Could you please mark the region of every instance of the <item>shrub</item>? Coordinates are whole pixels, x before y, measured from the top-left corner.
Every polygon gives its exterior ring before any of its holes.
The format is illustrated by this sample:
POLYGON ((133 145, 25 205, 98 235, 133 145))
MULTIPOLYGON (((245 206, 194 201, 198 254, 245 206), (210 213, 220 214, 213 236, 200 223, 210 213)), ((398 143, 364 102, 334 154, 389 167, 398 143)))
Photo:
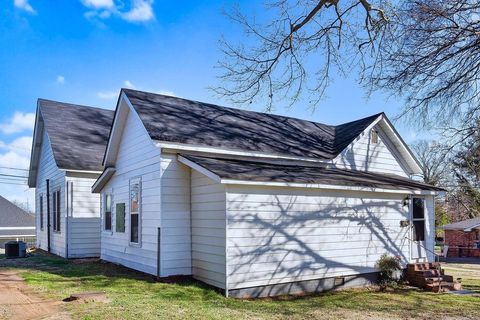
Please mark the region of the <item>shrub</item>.
POLYGON ((401 258, 398 256, 390 256, 384 253, 379 259, 376 264, 379 271, 379 284, 381 289, 384 290, 388 287, 396 287, 401 279, 401 271, 402 269, 400 264, 401 258))

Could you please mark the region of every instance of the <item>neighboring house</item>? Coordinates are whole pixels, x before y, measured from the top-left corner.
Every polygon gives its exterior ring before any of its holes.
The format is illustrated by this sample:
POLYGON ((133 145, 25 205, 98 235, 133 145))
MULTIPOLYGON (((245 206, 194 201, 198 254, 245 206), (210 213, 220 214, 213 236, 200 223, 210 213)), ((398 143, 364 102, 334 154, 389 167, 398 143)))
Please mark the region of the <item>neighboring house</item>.
POLYGON ((452 257, 467 256, 480 257, 480 217, 470 219, 445 225, 442 228, 445 234, 444 239, 444 246, 446 247, 447 255, 452 257))
POLYGON ((21 240, 30 244, 35 238, 35 219, 34 215, 27 212, 1 196, 0 197, 0 248, 4 248, 5 243, 12 240, 21 240))
POLYGON ((122 89, 118 102, 103 163, 105 168, 91 190, 102 195, 102 217, 101 258, 106 260, 161 277, 188 275, 223 290, 227 296, 261 296, 322 290, 340 286, 362 285, 376 279, 375 263, 383 253, 399 256, 403 262, 433 261, 434 235, 434 197, 441 189, 412 180, 412 175, 422 172, 414 156, 383 113, 341 125, 333 126, 297 119, 224 107, 151 93, 122 89))
POLYGON ((100 199, 98 195, 91 193, 91 187, 103 169, 101 162, 104 153, 113 116, 113 111, 52 101, 39 99, 37 105, 36 117, 28 183, 30 188, 35 188, 36 206, 37 246, 42 249, 61 256, 71 258, 100 256, 100 199))

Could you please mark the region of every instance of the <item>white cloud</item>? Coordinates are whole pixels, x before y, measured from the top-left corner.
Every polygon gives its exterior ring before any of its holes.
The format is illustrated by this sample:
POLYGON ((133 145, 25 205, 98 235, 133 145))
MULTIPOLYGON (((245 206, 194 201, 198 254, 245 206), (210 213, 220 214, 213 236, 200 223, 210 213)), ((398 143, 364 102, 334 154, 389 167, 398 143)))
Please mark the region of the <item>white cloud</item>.
POLYGON ((56 83, 59 84, 64 84, 65 82, 65 77, 62 75, 57 75, 56 79, 56 83))
POLYGON ((124 81, 124 86, 127 88, 131 89, 135 89, 136 87, 131 81, 127 80, 124 81))
POLYGON ((33 130, 35 119, 35 113, 29 113, 15 112, 15 114, 7 121, 1 124, 0 125, 0 131, 6 134, 11 134, 21 132, 28 130, 33 130))
POLYGON ((122 14, 123 19, 130 22, 145 22, 154 19, 154 15, 152 6, 153 4, 153 0, 133 0, 133 6, 131 10, 127 12, 122 14))
POLYGON ((156 91, 154 92, 162 95, 172 96, 176 96, 174 92, 170 91, 160 90, 158 91, 156 91))
MULTIPOLYGON (((171 91, 167 90, 157 89, 152 89, 148 88, 138 87, 129 80, 125 80, 123 83, 123 87, 125 88, 139 90, 156 93, 164 95, 173 96, 175 96, 175 93, 171 91)), ((97 92, 97 97, 101 99, 108 100, 112 100, 118 98, 118 91, 112 91, 103 91, 97 92)))
POLYGON ((92 8, 98 9, 103 8, 114 8, 115 6, 113 0, 82 0, 81 2, 86 6, 92 8))
POLYGON ((118 92, 114 91, 100 91, 102 92, 98 92, 97 95, 100 99, 109 100, 116 99, 118 96, 118 92))
POLYGON ((29 4, 28 0, 14 0, 14 6, 20 9, 30 13, 32 14, 36 14, 36 12, 30 4, 29 4))
POLYGON ((19 137, 15 139, 10 143, 6 146, 10 149, 20 154, 30 156, 31 149, 32 143, 32 136, 28 135, 30 136, 25 136, 19 137))
POLYGON ((153 9, 153 0, 129 0, 129 6, 124 5, 124 1, 104 0, 81 0, 82 4, 89 9, 92 10, 85 12, 84 16, 88 19, 96 18, 103 19, 109 18, 113 15, 126 21, 135 23, 140 22, 146 22, 154 19, 155 17, 153 9))
POLYGON ((0 173, 12 175, 26 176, 23 178, 3 177, 0 181, 0 194, 10 200, 15 200, 23 203, 28 202, 31 209, 34 209, 34 193, 33 189, 28 189, 26 175, 27 177, 28 172, 24 170, 13 170, 8 168, 28 169, 29 166, 32 137, 30 136, 21 136, 8 143, 0 140, 0 173))
POLYGON ((12 167, 12 163, 17 168, 28 168, 29 166, 29 158, 14 151, 8 151, 8 152, 1 154, 0 155, 0 166, 7 167, 12 167))

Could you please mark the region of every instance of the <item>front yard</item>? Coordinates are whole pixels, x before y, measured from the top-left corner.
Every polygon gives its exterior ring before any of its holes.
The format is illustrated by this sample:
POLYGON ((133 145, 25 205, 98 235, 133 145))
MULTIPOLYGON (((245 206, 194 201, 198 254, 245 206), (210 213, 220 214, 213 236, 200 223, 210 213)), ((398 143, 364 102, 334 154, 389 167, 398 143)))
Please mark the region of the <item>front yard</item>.
MULTIPOLYGON (((35 294, 45 300, 60 301, 73 293, 104 291, 110 302, 66 302, 61 304, 61 308, 74 319, 176 319, 180 318, 197 319, 277 319, 281 318, 296 319, 340 319, 344 318, 361 319, 425 319, 429 318, 442 319, 477 319, 480 308, 480 297, 427 293, 412 289, 403 289, 388 293, 378 292, 374 289, 364 289, 348 290, 303 297, 283 297, 275 299, 241 300, 227 299, 210 288, 194 282, 171 284, 155 282, 152 277, 106 263, 96 262, 69 261, 38 252, 26 259, 8 260, 0 255, 0 272, 18 272, 35 294)), ((447 266, 448 273, 463 279, 464 287, 480 294, 480 265, 454 264, 447 266)))

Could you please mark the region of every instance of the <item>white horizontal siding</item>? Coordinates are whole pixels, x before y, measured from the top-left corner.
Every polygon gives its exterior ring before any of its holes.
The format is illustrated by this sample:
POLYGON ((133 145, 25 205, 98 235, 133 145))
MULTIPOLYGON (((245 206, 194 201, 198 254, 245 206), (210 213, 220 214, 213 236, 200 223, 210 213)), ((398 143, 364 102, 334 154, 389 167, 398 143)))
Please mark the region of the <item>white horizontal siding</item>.
POLYGON ((228 288, 232 289, 345 275, 350 275, 375 271, 375 263, 383 253, 402 256, 404 263, 410 259, 410 245, 406 237, 409 229, 400 227, 400 221, 409 218, 408 206, 403 206, 404 195, 341 191, 328 191, 291 188, 239 186, 227 186, 227 204, 228 238, 227 242, 228 258, 228 288))
POLYGON ((137 115, 131 110, 127 116, 115 164, 116 172, 102 191, 102 198, 106 192, 112 193, 112 231, 104 231, 102 211, 101 234, 101 258, 105 260, 120 264, 141 271, 152 274, 157 274, 157 230, 160 226, 160 150, 153 145, 151 140, 137 115), (141 215, 140 219, 141 235, 139 245, 130 244, 130 227, 129 180, 135 177, 141 177, 141 215), (117 203, 125 203, 125 233, 115 232, 115 208, 117 203))
POLYGON ((73 217, 68 217, 68 227, 69 231, 68 236, 68 257, 71 258, 100 257, 100 245, 101 241, 100 236, 100 217, 95 218, 73 217))
POLYGON ((225 252, 226 240, 225 235, 226 229, 226 195, 224 186, 191 169, 191 203, 192 225, 192 273, 195 278, 217 287, 225 289, 225 283, 226 261, 225 252))
POLYGON ((37 226, 36 231, 37 246, 44 250, 48 250, 47 229, 47 199, 46 180, 50 179, 50 197, 51 247, 51 252, 58 255, 65 257, 66 251, 66 233, 65 229, 66 225, 65 202, 65 172, 60 170, 56 164, 48 137, 46 131, 43 136, 43 140, 40 152, 39 163, 36 188, 35 192, 36 206, 36 222, 37 226), (53 202, 51 194, 60 189, 61 197, 61 232, 53 232, 53 202), (43 231, 40 227, 40 196, 43 195, 43 231))
POLYGON ((97 175, 78 173, 71 173, 67 172, 66 180, 69 185, 67 198, 68 202, 68 215, 67 254, 69 258, 100 257, 101 230, 100 221, 100 195, 91 193, 91 188, 96 180, 97 175))
POLYGON ((408 172, 402 164, 399 158, 393 150, 392 143, 390 143, 387 136, 385 135, 380 127, 376 126, 374 129, 379 133, 379 142, 376 144, 371 143, 371 136, 370 131, 364 133, 355 141, 334 159, 334 163, 337 167, 346 169, 368 171, 381 173, 394 174, 406 177, 408 176, 408 172))
POLYGON ((192 275, 191 262, 191 236, 190 213, 190 169, 176 160, 176 155, 162 153, 161 158, 161 185, 162 213, 161 266, 161 276, 182 275, 192 275))
POLYGON ((71 207, 70 209, 69 207, 70 215, 76 218, 100 218, 100 195, 92 193, 91 188, 99 176, 88 174, 82 174, 76 173, 74 178, 67 173, 67 182, 71 182, 71 190, 68 190, 72 196, 71 207))

